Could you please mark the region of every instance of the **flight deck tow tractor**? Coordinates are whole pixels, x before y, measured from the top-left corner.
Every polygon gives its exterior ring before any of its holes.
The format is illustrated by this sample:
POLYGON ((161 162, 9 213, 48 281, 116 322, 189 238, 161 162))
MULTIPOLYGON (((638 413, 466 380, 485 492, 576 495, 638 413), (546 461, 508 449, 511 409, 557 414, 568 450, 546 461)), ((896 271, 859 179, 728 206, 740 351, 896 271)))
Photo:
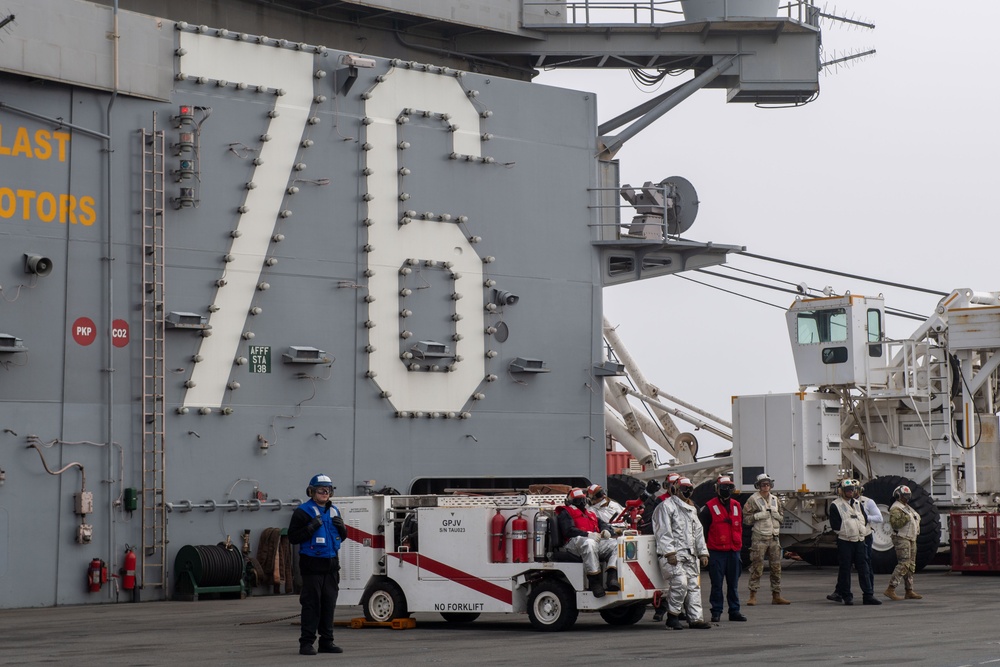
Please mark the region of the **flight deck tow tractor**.
POLYGON ((630 625, 638 622, 663 585, 656 559, 654 538, 626 527, 618 538, 619 582, 621 590, 597 599, 587 588, 587 578, 579 558, 561 550, 555 518, 556 508, 564 504, 565 495, 468 495, 370 496, 339 498, 337 502, 349 531, 345 542, 338 604, 362 606, 367 621, 387 624, 416 612, 438 612, 449 623, 469 623, 483 613, 526 613, 533 627, 542 631, 560 631, 572 627, 580 612, 598 612, 610 625, 630 625))

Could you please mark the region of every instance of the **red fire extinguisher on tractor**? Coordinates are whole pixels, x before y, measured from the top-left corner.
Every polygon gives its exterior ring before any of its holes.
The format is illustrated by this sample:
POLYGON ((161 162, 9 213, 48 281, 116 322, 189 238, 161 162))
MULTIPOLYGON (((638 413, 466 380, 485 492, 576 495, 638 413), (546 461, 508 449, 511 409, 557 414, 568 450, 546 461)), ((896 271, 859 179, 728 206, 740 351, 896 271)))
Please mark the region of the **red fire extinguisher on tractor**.
POLYGON ((102 559, 94 558, 90 563, 87 574, 88 591, 93 592, 99 592, 103 584, 107 582, 108 575, 106 563, 102 559))
POLYGON ((134 590, 136 581, 136 568, 137 558, 135 552, 126 544, 126 549, 122 573, 122 588, 125 590, 134 590))
POLYGON ((495 514, 490 521, 490 561, 494 563, 501 563, 506 562, 506 548, 504 532, 505 526, 505 519, 501 513, 500 509, 497 509, 495 514))
POLYGON ((525 563, 529 562, 528 555, 528 522, 519 512, 511 523, 512 553, 512 562, 517 563, 525 563))

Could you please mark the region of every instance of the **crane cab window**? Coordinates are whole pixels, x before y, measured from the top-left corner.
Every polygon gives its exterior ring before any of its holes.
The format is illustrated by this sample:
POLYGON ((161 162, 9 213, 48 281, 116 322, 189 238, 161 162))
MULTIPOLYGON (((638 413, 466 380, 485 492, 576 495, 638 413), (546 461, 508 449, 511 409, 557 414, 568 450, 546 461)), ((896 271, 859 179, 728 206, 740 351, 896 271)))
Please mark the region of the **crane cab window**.
POLYGON ((869 348, 869 357, 881 357, 883 348, 881 341, 883 340, 882 319, 880 310, 870 308, 867 312, 867 325, 869 348))
POLYGON ((844 308, 800 312, 797 316, 797 340, 799 344, 814 344, 847 341, 848 325, 847 314, 844 308))

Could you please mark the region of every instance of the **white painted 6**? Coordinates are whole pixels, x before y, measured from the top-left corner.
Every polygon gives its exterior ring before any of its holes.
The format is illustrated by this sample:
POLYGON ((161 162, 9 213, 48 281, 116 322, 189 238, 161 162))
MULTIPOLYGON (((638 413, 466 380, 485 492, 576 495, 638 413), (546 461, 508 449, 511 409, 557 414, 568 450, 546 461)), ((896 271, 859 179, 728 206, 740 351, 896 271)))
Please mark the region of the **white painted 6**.
MULTIPOLYGON (((481 259, 456 223, 418 220, 400 227, 400 191, 397 171, 400 167, 421 168, 406 162, 407 152, 400 149, 398 115, 407 108, 450 114, 450 122, 460 128, 452 133, 454 153, 480 157, 480 116, 455 77, 394 67, 372 91, 366 103, 366 115, 373 121, 366 127, 369 149, 366 153, 367 180, 369 236, 368 270, 375 272, 368 279, 369 294, 376 299, 368 305, 369 320, 376 325, 368 331, 370 345, 376 349, 369 355, 369 370, 375 373, 375 382, 392 396, 388 399, 397 411, 459 412, 485 376, 484 314, 482 296, 484 276, 481 259), (463 317, 454 324, 461 341, 445 340, 463 360, 456 363, 454 372, 408 371, 400 360, 398 314, 402 307, 398 285, 399 270, 408 258, 451 262, 459 275, 454 289, 467 297, 455 302, 456 313, 463 317)), ((440 201, 434 204, 435 212, 452 212, 443 187, 440 201)), ((482 168, 471 163, 456 163, 454 168, 482 168)))

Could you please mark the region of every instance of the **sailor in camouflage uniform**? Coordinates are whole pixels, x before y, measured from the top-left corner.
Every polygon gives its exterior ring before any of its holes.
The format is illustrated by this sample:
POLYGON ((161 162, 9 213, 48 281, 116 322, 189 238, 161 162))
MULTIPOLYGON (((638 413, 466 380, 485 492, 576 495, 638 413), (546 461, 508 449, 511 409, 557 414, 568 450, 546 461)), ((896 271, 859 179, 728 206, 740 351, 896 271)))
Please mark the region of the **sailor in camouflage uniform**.
POLYGON ((923 599, 913 588, 913 577, 915 570, 916 542, 920 527, 920 515, 909 504, 911 489, 905 485, 899 485, 893 492, 894 502, 890 509, 889 523, 893 531, 892 540, 897 557, 897 564, 890 578, 889 584, 883 595, 894 601, 905 599, 923 599), (905 598, 899 596, 894 592, 901 579, 905 586, 905 598))
POLYGON ((786 605, 791 603, 781 596, 781 549, 778 537, 783 517, 777 497, 769 493, 774 481, 765 473, 760 473, 753 484, 757 491, 745 502, 743 518, 744 524, 753 526, 751 539, 749 588, 750 594, 747 605, 752 606, 757 604, 757 592, 760 586, 764 557, 768 558, 770 569, 770 583, 772 594, 772 605, 786 605))

